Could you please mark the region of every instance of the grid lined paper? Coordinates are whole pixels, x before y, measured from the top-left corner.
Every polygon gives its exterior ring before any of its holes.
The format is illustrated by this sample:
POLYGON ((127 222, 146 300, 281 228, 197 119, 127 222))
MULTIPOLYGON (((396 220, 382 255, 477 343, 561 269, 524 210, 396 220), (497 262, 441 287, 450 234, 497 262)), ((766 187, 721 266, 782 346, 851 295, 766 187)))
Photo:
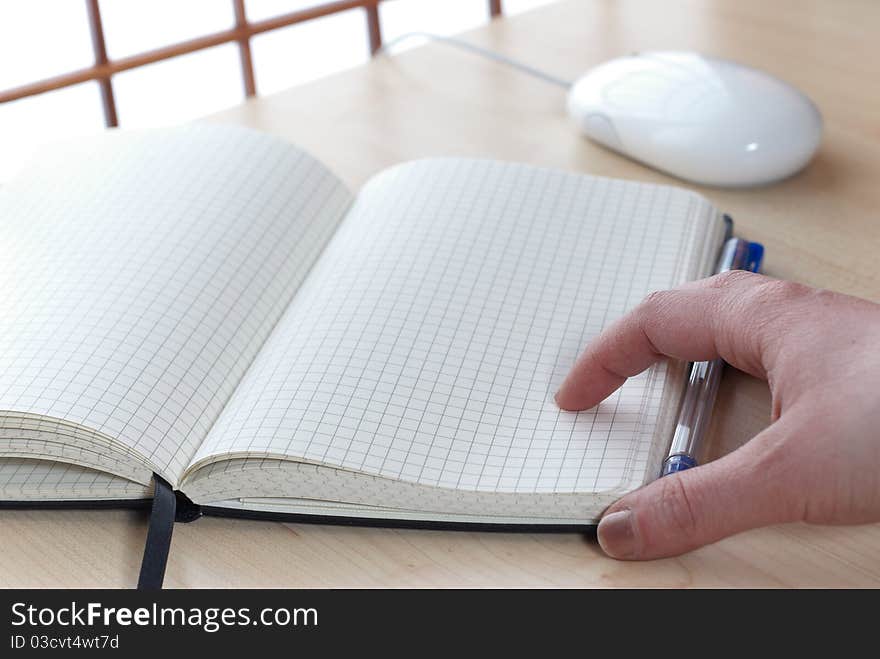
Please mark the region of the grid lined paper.
MULTIPOLYGON (((662 364, 633 379, 596 409, 575 414, 558 411, 552 396, 585 343, 650 292, 704 275, 720 237, 718 215, 702 197, 673 188, 567 174, 527 166, 475 160, 442 159, 404 164, 378 175, 364 189, 196 455, 195 467, 233 457, 278 457, 321 464, 424 485, 466 491, 510 493, 571 493, 604 491, 644 477, 667 382, 662 364)), ((241 469, 242 460, 233 460, 230 469, 241 469)))
POLYGON ((175 484, 350 204, 351 197, 339 180, 313 159, 281 141, 244 129, 196 124, 165 131, 125 134, 73 144, 44 154, 22 177, 0 191, 0 215, 4 232, 0 254, 0 411, 0 456, 53 455, 84 465, 128 474, 110 462, 142 462, 175 484))

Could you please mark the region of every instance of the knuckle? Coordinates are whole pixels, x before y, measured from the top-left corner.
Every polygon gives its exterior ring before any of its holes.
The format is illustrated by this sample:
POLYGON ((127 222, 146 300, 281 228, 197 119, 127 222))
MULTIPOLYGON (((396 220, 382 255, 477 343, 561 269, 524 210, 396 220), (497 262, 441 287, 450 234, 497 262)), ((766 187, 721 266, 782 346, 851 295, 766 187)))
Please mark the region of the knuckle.
POLYGON ((651 342, 650 337, 657 326, 662 324, 669 315, 677 300, 677 292, 673 290, 661 290, 649 293, 633 312, 632 317, 633 322, 639 327, 655 352, 658 352, 651 342))
POLYGON ((679 292, 675 290, 660 290, 649 293, 636 308, 633 313, 633 317, 640 326, 644 328, 652 326, 669 316, 679 299, 679 292))
POLYGON ((753 295, 756 302, 767 302, 771 303, 786 302, 802 297, 810 293, 811 289, 807 286, 786 280, 781 280, 769 279, 759 284, 753 291, 753 295))
POLYGON ((650 313, 659 311, 669 304, 672 292, 668 290, 659 290, 648 293, 640 304, 641 310, 650 313))
POLYGON ((839 293, 830 290, 817 288, 818 289, 813 289, 803 286, 802 288, 807 289, 803 292, 809 292, 818 307, 824 308, 833 307, 840 304, 842 297, 839 293))
POLYGON ((707 288, 729 288, 743 282, 748 282, 763 279, 762 276, 748 271, 740 270, 730 270, 709 277, 706 281, 707 288))
POLYGON ((815 294, 815 290, 807 286, 786 280, 766 279, 742 297, 741 303, 745 309, 762 309, 753 325, 751 333, 762 362, 766 364, 771 354, 778 354, 783 349, 785 337, 790 336, 792 331, 811 315, 810 309, 813 305, 808 304, 811 295, 815 294))

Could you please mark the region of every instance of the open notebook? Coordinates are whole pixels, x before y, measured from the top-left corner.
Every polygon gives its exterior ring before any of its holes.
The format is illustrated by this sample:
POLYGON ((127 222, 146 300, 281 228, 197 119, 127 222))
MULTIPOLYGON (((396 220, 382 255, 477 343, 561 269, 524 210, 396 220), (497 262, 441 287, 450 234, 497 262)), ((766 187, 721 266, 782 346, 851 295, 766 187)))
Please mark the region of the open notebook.
POLYGON ((356 195, 308 154, 272 137, 235 127, 196 125, 167 130, 117 134, 54 148, 0 192, 4 240, 0 244, 0 499, 9 502, 85 502, 149 499, 154 472, 207 513, 264 513, 457 524, 591 525, 613 500, 655 477, 669 440, 685 378, 682 364, 661 364, 632 379, 598 408, 578 413, 559 411, 552 396, 585 343, 650 292, 710 274, 726 230, 721 214, 705 199, 690 191, 485 160, 431 159, 401 164, 375 175, 356 195))

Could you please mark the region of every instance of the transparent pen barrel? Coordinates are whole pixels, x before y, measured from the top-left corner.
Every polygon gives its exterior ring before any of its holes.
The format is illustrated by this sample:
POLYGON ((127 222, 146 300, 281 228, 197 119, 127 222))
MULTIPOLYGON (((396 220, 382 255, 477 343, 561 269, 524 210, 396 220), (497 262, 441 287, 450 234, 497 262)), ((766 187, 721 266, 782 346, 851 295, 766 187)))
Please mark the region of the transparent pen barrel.
POLYGON ((693 364, 678 420, 668 455, 685 454, 698 458, 703 457, 695 455, 698 449, 697 440, 705 435, 720 382, 720 377, 724 364, 721 359, 708 362, 697 362, 693 364))

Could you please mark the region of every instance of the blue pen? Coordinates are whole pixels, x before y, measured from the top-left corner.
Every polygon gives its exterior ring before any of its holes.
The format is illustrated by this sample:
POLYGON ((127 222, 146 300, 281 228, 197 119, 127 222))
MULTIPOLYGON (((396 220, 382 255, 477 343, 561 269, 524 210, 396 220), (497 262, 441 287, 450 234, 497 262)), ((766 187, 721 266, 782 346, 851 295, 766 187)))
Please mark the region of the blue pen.
MULTIPOLYGON (((718 359, 708 362, 694 362, 691 367, 689 378, 677 421, 675 430, 668 454, 662 465, 661 477, 697 466, 697 455, 707 430, 711 413, 717 393, 724 364, 723 360, 718 359)), ((751 243, 742 239, 730 238, 724 244, 717 268, 718 273, 737 269, 758 272, 763 255, 763 247, 758 243, 751 243)))

